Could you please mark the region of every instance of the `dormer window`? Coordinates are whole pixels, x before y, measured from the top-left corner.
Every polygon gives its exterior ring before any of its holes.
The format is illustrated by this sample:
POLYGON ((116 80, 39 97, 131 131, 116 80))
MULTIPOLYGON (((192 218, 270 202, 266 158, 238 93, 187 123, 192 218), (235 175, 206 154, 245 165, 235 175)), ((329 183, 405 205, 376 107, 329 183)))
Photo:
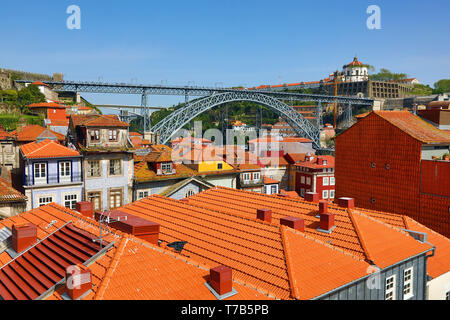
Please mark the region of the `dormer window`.
POLYGON ((172 173, 172 163, 163 163, 161 166, 162 173, 164 174, 168 174, 172 173))

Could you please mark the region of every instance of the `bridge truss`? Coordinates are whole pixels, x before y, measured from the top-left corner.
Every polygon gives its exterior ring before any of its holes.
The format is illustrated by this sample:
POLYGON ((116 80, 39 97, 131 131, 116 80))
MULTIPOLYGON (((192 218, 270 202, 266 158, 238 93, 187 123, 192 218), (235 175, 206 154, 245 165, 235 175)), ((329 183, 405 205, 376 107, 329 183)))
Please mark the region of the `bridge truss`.
MULTIPOLYGON (((317 148, 319 144, 319 129, 313 125, 306 119, 283 101, 298 101, 313 101, 319 104, 321 110, 322 103, 335 103, 347 105, 349 109, 353 105, 373 105, 373 99, 344 96, 336 96, 309 94, 302 93, 234 88, 187 86, 149 85, 118 83, 87 82, 71 81, 45 81, 45 83, 52 86, 55 91, 63 91, 91 93, 118 94, 136 94, 141 95, 142 116, 144 120, 144 131, 150 130, 160 135, 160 141, 164 143, 176 132, 191 120, 203 112, 215 106, 235 101, 251 101, 268 107, 277 112, 298 134, 302 134, 311 139, 317 148), (186 104, 156 125, 150 129, 148 95, 169 95, 184 96, 186 104), (190 97, 203 97, 190 103, 190 97)), ((33 80, 17 80, 18 83, 31 83, 33 80)))

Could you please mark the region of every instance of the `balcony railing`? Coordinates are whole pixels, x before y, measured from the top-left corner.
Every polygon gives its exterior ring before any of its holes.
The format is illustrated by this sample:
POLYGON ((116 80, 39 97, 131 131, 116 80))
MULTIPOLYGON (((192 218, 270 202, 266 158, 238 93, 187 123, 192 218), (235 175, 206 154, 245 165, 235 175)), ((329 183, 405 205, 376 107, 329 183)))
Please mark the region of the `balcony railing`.
POLYGON ((63 176, 55 174, 50 174, 45 177, 41 177, 37 178, 32 175, 24 175, 23 184, 25 186, 40 186, 49 185, 66 184, 82 182, 84 177, 78 173, 70 176, 63 176))

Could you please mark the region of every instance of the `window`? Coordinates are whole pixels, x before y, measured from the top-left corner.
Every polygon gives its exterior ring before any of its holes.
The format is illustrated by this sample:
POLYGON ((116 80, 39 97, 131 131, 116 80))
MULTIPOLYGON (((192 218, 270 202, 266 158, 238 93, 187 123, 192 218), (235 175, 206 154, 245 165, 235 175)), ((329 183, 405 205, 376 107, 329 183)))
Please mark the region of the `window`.
POLYGON ((328 186, 329 184, 329 178, 328 177, 324 177, 323 180, 323 186, 328 186))
POLYGON ((245 181, 249 181, 250 179, 250 173, 244 173, 243 176, 243 180, 245 181))
POLYGON ((403 296, 404 300, 410 299, 414 295, 413 292, 413 269, 412 267, 405 270, 404 269, 403 276, 404 280, 403 281, 403 296))
POLYGON ((39 206, 43 206, 53 202, 53 197, 49 196, 50 197, 40 197, 39 200, 39 206))
POLYGON ((100 135, 99 130, 92 130, 91 129, 90 134, 91 141, 99 141, 100 139, 100 135))
POLYGON ((310 185, 311 183, 311 179, 312 178, 308 177, 306 179, 306 185, 310 185))
POLYGON ((390 170, 390 164, 387 163, 385 166, 386 170, 390 170))
POLYGON ((253 173, 253 180, 257 181, 260 180, 260 173, 253 173))
POLYGON ((196 193, 195 190, 191 189, 189 189, 185 192, 185 196, 186 198, 191 196, 195 194, 196 193))
POLYGON ((322 199, 328 199, 328 190, 324 190, 323 193, 322 197, 324 198, 322 199))
POLYGON ((97 160, 95 161, 88 161, 87 176, 90 177, 101 177, 100 163, 101 162, 97 160))
POLYGON ((141 191, 140 193, 139 191, 139 195, 138 198, 141 199, 145 198, 149 196, 149 192, 147 191, 141 191))
POLYGON ((76 209, 76 205, 78 197, 77 194, 71 194, 67 195, 64 195, 64 205, 67 209, 68 208, 75 210, 76 209))
POLYGON ((373 205, 376 201, 375 198, 371 198, 370 201, 373 205))
POLYGON ((93 209, 96 210, 100 210, 102 209, 101 200, 101 193, 99 192, 88 192, 87 197, 87 198, 89 202, 93 203, 93 209))
POLYGON ((111 159, 109 163, 109 171, 110 175, 121 175, 122 173, 122 160, 120 159, 111 159))
POLYGON ((46 163, 35 163, 34 166, 34 174, 35 184, 38 184, 47 183, 47 182, 46 163))
POLYGON ((117 130, 109 130, 109 141, 117 141, 117 130))
POLYGON ((450 291, 447 291, 446 294, 446 299, 444 300, 450 300, 450 291))
POLYGON ((222 170, 223 166, 223 164, 222 163, 218 163, 217 166, 218 170, 222 170))
POLYGON ((111 191, 110 189, 109 209, 113 209, 122 206, 122 190, 120 189, 112 189, 111 191))
POLYGON ((301 188, 300 190, 300 194, 303 198, 305 194, 305 189, 303 188, 301 188))
POLYGON ((395 275, 393 275, 393 276, 386 278, 385 289, 385 300, 394 300, 396 299, 395 294, 395 285, 396 287, 395 280, 395 275))
POLYGON ((304 184, 305 182, 305 178, 303 175, 301 178, 301 184, 304 184))
POLYGON ((335 184, 335 177, 330 177, 330 186, 334 186, 335 184))
POLYGON ((70 182, 71 180, 71 162, 59 162, 59 181, 62 182, 70 182))
POLYGON ((168 173, 172 173, 172 163, 164 163, 162 164, 161 165, 162 172, 163 174, 168 173))
POLYGON ((335 197, 335 190, 330 190, 330 199, 334 199, 335 197))
POLYGON ((375 163, 373 161, 371 164, 371 168, 375 168, 375 163))
POLYGON ((278 186, 276 185, 272 185, 271 188, 271 194, 275 194, 278 193, 278 186))

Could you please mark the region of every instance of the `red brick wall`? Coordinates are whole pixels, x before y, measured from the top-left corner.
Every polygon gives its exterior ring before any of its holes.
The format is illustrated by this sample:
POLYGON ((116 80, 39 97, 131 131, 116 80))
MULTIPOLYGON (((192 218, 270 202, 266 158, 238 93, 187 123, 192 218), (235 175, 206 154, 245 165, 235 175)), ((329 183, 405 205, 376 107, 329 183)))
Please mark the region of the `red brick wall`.
POLYGON ((406 134, 377 115, 372 113, 336 138, 336 198, 343 197, 355 197, 355 205, 375 210, 392 212, 407 215, 415 219, 418 215, 419 207, 418 196, 419 192, 421 147, 421 143, 406 134), (386 171, 386 164, 390 165, 390 169, 386 171), (375 168, 370 168, 373 161, 375 168), (376 202, 371 202, 372 197, 376 202))
POLYGON ((435 161, 423 160, 421 165, 422 169, 421 171, 420 202, 420 214, 418 220, 421 223, 450 238, 450 162, 435 161))

